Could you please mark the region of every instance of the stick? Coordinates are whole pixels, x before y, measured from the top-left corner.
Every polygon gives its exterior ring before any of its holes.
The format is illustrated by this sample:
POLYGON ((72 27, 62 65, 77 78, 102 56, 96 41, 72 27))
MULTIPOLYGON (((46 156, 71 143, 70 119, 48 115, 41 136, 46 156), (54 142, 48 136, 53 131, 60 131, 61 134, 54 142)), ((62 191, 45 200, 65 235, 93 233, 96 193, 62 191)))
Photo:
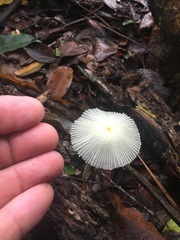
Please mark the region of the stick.
POLYGON ((137 179, 140 184, 156 199, 160 204, 163 208, 174 221, 179 225, 180 225, 180 213, 174 209, 164 197, 164 196, 159 193, 154 186, 150 183, 142 176, 130 165, 126 165, 124 168, 130 172, 134 177, 136 179, 137 179))

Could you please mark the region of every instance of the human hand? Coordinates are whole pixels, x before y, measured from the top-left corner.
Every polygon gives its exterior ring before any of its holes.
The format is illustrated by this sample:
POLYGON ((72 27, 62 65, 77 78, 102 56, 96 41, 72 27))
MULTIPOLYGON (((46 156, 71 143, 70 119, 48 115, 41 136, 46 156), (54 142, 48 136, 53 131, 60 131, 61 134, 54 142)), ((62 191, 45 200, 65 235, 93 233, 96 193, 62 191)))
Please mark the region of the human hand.
POLYGON ((33 228, 41 219, 48 209, 53 199, 54 193, 52 188, 48 182, 60 174, 63 168, 63 160, 60 154, 52 150, 56 147, 58 140, 58 136, 56 130, 51 126, 45 123, 40 123, 44 115, 44 109, 40 102, 35 99, 27 97, 0 96, 0 239, 5 240, 19 240, 33 228))

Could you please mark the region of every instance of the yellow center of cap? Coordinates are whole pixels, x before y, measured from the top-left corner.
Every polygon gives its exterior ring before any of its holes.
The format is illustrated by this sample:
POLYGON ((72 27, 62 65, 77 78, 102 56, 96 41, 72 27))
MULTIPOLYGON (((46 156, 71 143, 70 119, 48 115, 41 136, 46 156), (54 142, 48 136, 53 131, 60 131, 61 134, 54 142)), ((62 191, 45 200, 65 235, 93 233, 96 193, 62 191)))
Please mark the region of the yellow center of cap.
POLYGON ((108 126, 104 129, 108 132, 112 131, 112 127, 108 126))

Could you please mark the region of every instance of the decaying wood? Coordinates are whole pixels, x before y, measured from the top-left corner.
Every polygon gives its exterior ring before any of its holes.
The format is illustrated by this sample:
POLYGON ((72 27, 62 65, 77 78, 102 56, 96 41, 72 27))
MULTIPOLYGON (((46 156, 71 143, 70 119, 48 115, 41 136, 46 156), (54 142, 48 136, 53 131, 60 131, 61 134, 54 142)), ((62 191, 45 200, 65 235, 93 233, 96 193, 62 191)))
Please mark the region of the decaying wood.
POLYGON ((148 45, 148 49, 161 60, 159 62, 150 54, 148 54, 147 60, 151 69, 156 69, 165 77, 168 84, 173 90, 172 102, 177 109, 180 110, 180 72, 179 68, 180 64, 180 46, 179 42, 180 36, 180 13, 179 15, 180 9, 180 2, 175 0, 169 0, 165 1, 161 0, 158 1, 154 0, 150 0, 149 3, 154 19, 160 29, 154 29, 150 41, 148 45))
POLYGON ((104 208, 107 206, 106 199, 101 204, 97 203, 95 199, 93 201, 93 197, 84 191, 80 185, 73 181, 69 178, 59 178, 53 183, 55 190, 55 198, 51 207, 46 217, 46 219, 41 222, 31 234, 32 239, 48 239, 42 237, 47 237, 48 233, 52 227, 58 234, 57 239, 70 240, 83 240, 88 239, 103 240, 113 240, 113 229, 109 220, 109 215, 108 208, 104 208), (44 228, 41 226, 50 219, 48 225, 44 228), (41 235, 37 234, 41 233, 41 235))
POLYGON ((170 108, 166 103, 164 99, 164 93, 166 96, 166 89, 160 84, 158 85, 158 80, 157 78, 154 86, 149 80, 142 77, 141 73, 134 71, 129 72, 125 71, 122 72, 121 81, 122 87, 118 86, 114 87, 111 83, 107 85, 105 81, 102 81, 99 77, 93 76, 86 71, 81 69, 82 74, 98 87, 99 90, 102 91, 105 96, 108 100, 107 102, 111 105, 111 108, 115 110, 120 112, 124 112, 133 117, 137 124, 140 131, 143 145, 141 152, 148 162, 148 159, 156 159, 158 158, 162 165, 165 165, 165 159, 169 161, 173 168, 179 176, 179 160, 177 154, 180 150, 180 133, 174 130, 174 125, 178 123, 178 119, 179 114, 174 114, 170 108), (151 117, 148 114, 137 108, 135 109, 128 107, 124 106, 123 107, 124 103, 128 104, 128 102, 134 103, 134 105, 139 106, 147 110, 155 116, 155 119, 151 117))
MULTIPOLYGON (((175 157, 178 152, 179 137, 173 127, 177 120, 177 116, 173 113, 164 100, 164 96, 158 88, 158 90, 146 79, 142 78, 141 74, 137 73, 136 71, 126 72, 122 72, 121 79, 121 85, 115 87, 111 84, 108 84, 104 79, 100 79, 96 76, 89 75, 82 70, 81 73, 98 88, 97 93, 103 95, 103 99, 107 99, 105 107, 104 108, 126 113, 133 118, 137 124, 140 131, 143 145, 142 146, 141 153, 147 164, 153 161, 158 162, 159 165, 162 171, 167 163, 170 164, 178 176, 179 172, 179 160, 175 157), (137 108, 137 109, 127 106, 122 106, 123 102, 129 103, 136 105, 141 106, 155 116, 154 118, 137 108)), ((46 225, 46 230, 49 232, 51 227, 55 228, 55 232, 60 234, 57 239, 98 239, 103 239, 100 237, 104 236, 104 239, 113 239, 112 229, 108 220, 108 205, 95 201, 94 198, 83 191, 83 186, 78 184, 75 180, 66 179, 59 177, 53 183, 56 191, 56 195, 50 210, 44 219, 31 234, 42 234, 43 231, 40 231, 41 226, 45 221, 50 221, 49 228, 46 225)), ((68 163, 72 162, 73 156, 70 150, 70 145, 65 145, 69 140, 67 137, 64 141, 61 137, 61 152, 68 163)), ((176 213, 170 208, 168 209, 172 210, 169 215, 177 221, 176 213)), ((70 118, 68 111, 64 108, 61 108, 65 117, 70 118)), ((48 105, 55 110, 58 104, 48 105)), ((103 105, 100 100, 98 104, 103 105)), ((52 103, 50 99, 48 104, 52 103)), ((62 135, 62 131, 58 134, 62 135)), ((34 237, 30 239, 38 239, 34 237)), ((60 131, 60 128, 56 128, 60 131)))
POLYGON ((164 210, 168 212, 169 216, 179 225, 180 225, 180 213, 173 208, 167 201, 164 197, 161 192, 158 192, 154 186, 146 180, 143 176, 139 175, 139 174, 134 168, 129 165, 125 166, 125 167, 127 171, 128 170, 141 184, 141 185, 145 187, 148 192, 150 192, 155 199, 159 202, 164 209, 164 210))
POLYGON ((152 0, 148 2, 150 2, 150 6, 155 19, 158 25, 167 37, 169 37, 172 39, 170 40, 174 42, 175 49, 176 48, 179 52, 180 55, 180 46, 179 42, 180 32, 180 23, 179 25, 180 19, 180 13, 179 15, 180 9, 180 2, 175 0, 169 0, 165 1, 161 0, 157 1, 156 0, 152 0))
MULTIPOLYGON (((180 133, 174 129, 174 125, 178 125, 179 113, 172 113, 172 111, 165 101, 163 96, 159 93, 157 91, 145 78, 141 83, 136 86, 127 89, 128 94, 132 101, 133 101, 138 105, 142 106, 149 111, 155 115, 154 119, 147 114, 144 114, 144 112, 137 109, 138 111, 149 126, 146 130, 154 129, 154 135, 158 139, 153 139, 153 131, 147 134, 154 143, 154 144, 158 146, 154 148, 154 151, 160 151, 162 155, 162 159, 164 158, 163 155, 166 157, 167 163, 171 165, 179 176, 179 167, 180 163, 178 157, 180 149, 180 133), (158 136, 159 134, 159 140, 158 136)), ((144 143, 145 142, 149 141, 144 139, 144 143)), ((143 126, 146 128, 146 124, 143 126)), ((157 84, 157 78, 156 81, 157 84)))

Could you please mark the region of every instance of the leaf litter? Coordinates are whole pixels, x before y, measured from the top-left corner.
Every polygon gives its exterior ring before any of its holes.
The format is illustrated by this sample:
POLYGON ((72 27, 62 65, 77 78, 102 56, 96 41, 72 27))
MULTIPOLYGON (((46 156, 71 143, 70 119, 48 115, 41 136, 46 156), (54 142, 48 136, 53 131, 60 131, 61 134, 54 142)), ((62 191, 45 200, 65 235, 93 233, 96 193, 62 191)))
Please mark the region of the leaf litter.
MULTIPOLYGON (((136 105, 141 109, 146 109, 146 118, 151 117, 150 113, 157 118, 159 111, 155 103, 151 107, 142 96, 145 91, 151 101, 162 103, 161 98, 166 99, 169 94, 162 78, 149 69, 144 57, 147 53, 147 43, 155 24, 148 8, 147 1, 110 1, 106 0, 104 5, 95 2, 89 9, 84 1, 70 1, 61 5, 56 0, 50 10, 47 3, 41 8, 31 3, 25 8, 17 10, 13 16, 4 23, 4 28, 1 32, 0 39, 1 64, 0 75, 0 81, 4 84, 12 84, 23 93, 39 98, 44 97, 43 101, 46 107, 46 115, 44 121, 48 122, 56 128, 60 136, 59 151, 63 154, 67 168, 73 166, 70 178, 73 174, 78 169, 79 177, 75 173, 76 181, 81 180, 84 166, 69 144, 69 133, 72 122, 87 108, 98 107, 107 110, 126 111, 134 116, 139 113, 128 110, 136 105), (16 27, 23 32, 16 36, 10 33, 16 27), (15 54, 20 58, 15 61, 10 57, 15 54), (75 14, 74 8, 78 10, 79 15, 75 14), (148 89, 152 90, 149 94, 148 89)), ((151 216, 146 220, 147 214, 133 202, 129 203, 123 194, 119 197, 115 194, 108 195, 112 210, 111 219, 115 229, 113 234, 119 239, 117 234, 126 235, 126 239, 141 239, 142 235, 146 239, 164 239, 160 233, 163 226, 169 219, 165 210, 162 218, 157 222, 158 212, 162 211, 162 206, 149 199, 144 191, 136 192, 131 182, 137 187, 138 183, 126 173, 125 178, 118 177, 119 185, 125 184, 124 189, 139 198, 145 198, 147 207, 157 212, 156 216, 151 216)), ((167 173, 161 170, 167 169, 177 176, 172 167, 168 165, 164 166, 164 155, 169 154, 161 150, 161 146, 156 151, 157 155, 153 154, 149 147, 143 146, 142 153, 156 175, 167 173)), ((96 171, 90 169, 87 180, 88 190, 92 194, 95 185, 99 187, 94 198, 101 196, 100 203, 102 202, 101 192, 106 191, 107 195, 112 186, 99 177, 96 171)), ((136 159, 133 165, 141 175, 145 175, 141 164, 136 159)), ((173 139, 178 139, 177 133, 171 129, 171 125, 169 124, 169 133, 173 134, 173 139)), ((151 138, 150 131, 145 128, 141 130, 151 138)), ((103 202, 105 206, 104 211, 109 208, 108 204, 103 202)), ((167 115, 162 111, 161 118, 167 115)), ((178 146, 178 142, 174 142, 174 147, 178 146)), ((104 232, 109 228, 104 225, 104 232)), ((151 142, 157 141, 152 137, 151 142)), ((146 121, 141 119, 140 124, 146 121)), ((170 111, 165 108, 164 112, 170 111)), ((175 122, 176 117, 172 116, 175 122)), ((115 174, 111 177, 115 179, 115 174)), ((169 184, 169 178, 166 183, 169 184)), ((96 227, 94 227, 97 236, 96 227)))

